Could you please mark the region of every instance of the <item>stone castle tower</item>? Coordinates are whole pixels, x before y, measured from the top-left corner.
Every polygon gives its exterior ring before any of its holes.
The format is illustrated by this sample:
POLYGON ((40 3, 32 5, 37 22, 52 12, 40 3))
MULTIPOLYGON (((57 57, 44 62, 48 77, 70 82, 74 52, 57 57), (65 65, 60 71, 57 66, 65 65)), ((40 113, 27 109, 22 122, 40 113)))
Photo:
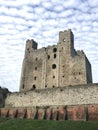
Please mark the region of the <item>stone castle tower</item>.
POLYGON ((22 69, 20 85, 20 91, 24 91, 34 89, 41 89, 59 87, 69 86, 83 84, 92 83, 92 79, 91 66, 86 56, 83 51, 76 51, 74 48, 74 36, 71 30, 69 30, 71 29, 59 32, 59 40, 57 44, 58 45, 49 46, 46 48, 44 47, 40 49, 37 49, 37 45, 38 45, 33 39, 31 40, 27 40, 26 43, 25 54, 23 62, 22 69))

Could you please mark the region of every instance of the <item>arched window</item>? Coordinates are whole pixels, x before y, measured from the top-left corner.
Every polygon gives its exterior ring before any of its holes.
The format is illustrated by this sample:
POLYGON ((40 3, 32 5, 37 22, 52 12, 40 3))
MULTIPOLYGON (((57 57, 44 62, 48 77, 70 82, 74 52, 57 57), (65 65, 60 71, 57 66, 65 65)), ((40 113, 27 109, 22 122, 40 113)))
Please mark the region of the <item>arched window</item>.
POLYGON ((32 87, 34 89, 36 89, 36 85, 34 83, 32 87))
POLYGON ((57 52, 57 48, 53 48, 53 52, 57 52))

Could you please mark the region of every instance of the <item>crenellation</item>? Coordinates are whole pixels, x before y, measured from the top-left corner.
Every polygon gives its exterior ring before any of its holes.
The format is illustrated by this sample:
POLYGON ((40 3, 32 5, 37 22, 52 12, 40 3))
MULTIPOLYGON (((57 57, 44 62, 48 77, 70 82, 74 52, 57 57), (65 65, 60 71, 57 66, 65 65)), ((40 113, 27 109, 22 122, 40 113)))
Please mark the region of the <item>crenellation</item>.
POLYGON ((84 50, 77 50, 76 53, 76 55, 82 56, 80 55, 84 55, 86 54, 82 51, 84 50))

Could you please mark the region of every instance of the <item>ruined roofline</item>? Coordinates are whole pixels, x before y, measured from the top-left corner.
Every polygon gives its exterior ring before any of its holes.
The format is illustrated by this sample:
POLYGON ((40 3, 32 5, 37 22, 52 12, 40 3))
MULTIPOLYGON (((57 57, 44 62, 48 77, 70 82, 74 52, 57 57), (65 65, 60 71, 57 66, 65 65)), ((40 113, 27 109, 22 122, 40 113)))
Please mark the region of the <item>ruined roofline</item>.
MULTIPOLYGON (((33 39, 28 39, 27 38, 26 43, 32 44, 31 47, 33 49, 38 50, 52 48, 50 47, 57 46, 59 43, 59 41, 52 45, 49 45, 45 46, 47 47, 43 46, 40 48, 36 48, 38 47, 38 43, 33 39), (34 49, 34 44, 36 47, 34 49), (56 43, 57 43, 57 44, 56 45, 56 43)), ((68 33, 68 32, 72 34, 74 33, 70 30, 72 29, 67 29, 69 30, 60 31, 59 34, 60 36, 60 33, 64 33, 64 32, 68 33)))

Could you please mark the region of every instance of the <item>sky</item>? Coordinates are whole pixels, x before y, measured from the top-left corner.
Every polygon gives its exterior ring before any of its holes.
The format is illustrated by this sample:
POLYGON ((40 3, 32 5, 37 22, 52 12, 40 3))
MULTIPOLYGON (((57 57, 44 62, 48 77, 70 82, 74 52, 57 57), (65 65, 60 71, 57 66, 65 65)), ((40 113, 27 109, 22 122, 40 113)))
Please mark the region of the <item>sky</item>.
POLYGON ((97 83, 98 81, 98 0, 0 0, 0 49, 1 47, 0 54, 0 86, 8 88, 9 90, 13 92, 15 91, 19 91, 20 78, 21 74, 22 63, 24 55, 25 45, 27 39, 34 39, 37 43, 38 41, 38 47, 40 48, 45 46, 46 47, 49 45, 57 44, 59 31, 63 31, 66 30, 71 29, 74 34, 75 48, 77 50, 83 50, 88 58, 92 66, 93 83, 97 83))

